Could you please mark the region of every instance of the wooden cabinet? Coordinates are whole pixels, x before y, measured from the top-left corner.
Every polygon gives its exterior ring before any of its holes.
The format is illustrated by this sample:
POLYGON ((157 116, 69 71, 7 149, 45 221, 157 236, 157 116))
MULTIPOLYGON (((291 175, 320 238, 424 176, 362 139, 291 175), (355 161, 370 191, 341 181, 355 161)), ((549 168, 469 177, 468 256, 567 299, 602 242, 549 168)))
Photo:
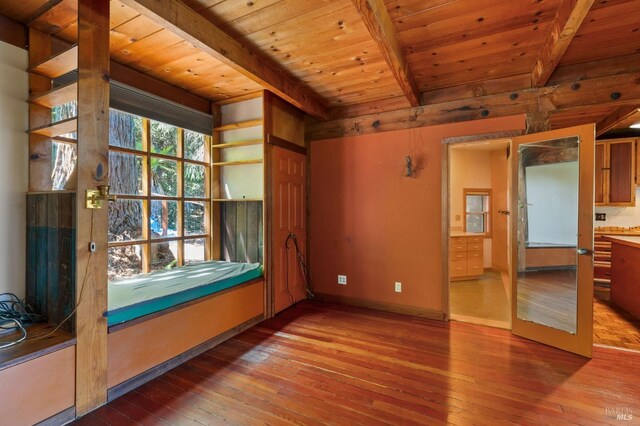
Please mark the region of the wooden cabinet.
POLYGON ((635 206, 636 182, 636 139, 617 139, 597 142, 595 149, 595 205, 626 206, 635 206))
POLYGON ((463 236, 455 236, 450 238, 449 253, 449 272, 450 280, 454 281, 459 280, 474 279, 479 277, 484 273, 483 258, 483 237, 475 235, 467 235, 463 236))

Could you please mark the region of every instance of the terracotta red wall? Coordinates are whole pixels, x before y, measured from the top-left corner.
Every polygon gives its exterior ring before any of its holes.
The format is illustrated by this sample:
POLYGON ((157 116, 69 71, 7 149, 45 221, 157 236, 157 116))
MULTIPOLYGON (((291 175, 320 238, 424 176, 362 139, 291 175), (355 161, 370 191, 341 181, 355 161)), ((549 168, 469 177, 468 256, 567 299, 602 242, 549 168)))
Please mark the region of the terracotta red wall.
POLYGON ((442 138, 495 132, 525 128, 524 115, 445 125, 310 142, 311 166, 310 264, 314 292, 442 312, 441 187, 442 138), (404 177, 404 158, 409 154, 420 168, 415 179, 404 177), (347 275, 347 286, 337 285, 337 274, 347 275), (402 281, 402 293, 394 293, 394 281, 402 281))

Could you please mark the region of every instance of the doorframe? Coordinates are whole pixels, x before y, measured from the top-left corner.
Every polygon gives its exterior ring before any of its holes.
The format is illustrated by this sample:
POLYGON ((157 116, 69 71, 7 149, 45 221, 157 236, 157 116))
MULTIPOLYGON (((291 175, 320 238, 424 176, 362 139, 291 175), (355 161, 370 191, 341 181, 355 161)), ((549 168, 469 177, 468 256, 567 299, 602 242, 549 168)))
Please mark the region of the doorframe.
POLYGON ((449 137, 442 139, 441 170, 441 244, 442 290, 443 321, 451 321, 451 315, 449 302, 450 300, 449 293, 450 289, 449 272, 449 253, 450 217, 450 202, 449 191, 450 169, 449 165, 450 155, 450 147, 457 144, 479 142, 485 142, 491 140, 509 139, 524 134, 524 130, 515 130, 473 135, 449 137))

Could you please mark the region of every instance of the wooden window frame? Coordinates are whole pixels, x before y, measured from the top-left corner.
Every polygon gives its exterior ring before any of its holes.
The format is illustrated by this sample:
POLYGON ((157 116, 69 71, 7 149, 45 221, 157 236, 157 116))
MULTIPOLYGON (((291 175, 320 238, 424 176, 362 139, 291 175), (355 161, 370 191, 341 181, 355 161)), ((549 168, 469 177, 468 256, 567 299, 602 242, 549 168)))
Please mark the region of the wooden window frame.
POLYGON ((487 210, 482 213, 484 218, 485 228, 485 233, 472 233, 479 235, 477 236, 491 237, 491 229, 490 222, 491 218, 490 214, 492 205, 492 193, 490 188, 463 188, 463 231, 467 233, 467 195, 482 195, 488 197, 487 210))
POLYGON ((177 129, 177 144, 175 156, 152 152, 151 129, 151 121, 157 121, 134 114, 126 113, 142 119, 142 149, 126 148, 109 145, 109 152, 118 152, 143 157, 142 178, 143 195, 117 195, 118 200, 137 200, 142 201, 142 238, 128 241, 108 242, 108 248, 128 246, 142 246, 142 274, 151 272, 152 255, 151 244, 177 241, 176 266, 184 266, 184 245, 187 240, 205 239, 204 260, 211 260, 211 250, 213 237, 211 222, 212 208, 211 204, 212 196, 211 179, 212 171, 210 147, 212 143, 212 135, 205 135, 204 146, 204 161, 192 160, 184 157, 184 133, 186 129, 166 123, 177 129), (150 218, 152 201, 176 201, 178 205, 176 216, 177 235, 164 238, 152 238, 151 223, 150 218), (177 172, 176 185, 176 196, 153 195, 151 186, 152 182, 151 158, 176 161, 177 172), (204 197, 185 197, 184 165, 194 165, 203 166, 205 171, 204 181, 205 189, 204 197), (188 202, 196 202, 204 204, 204 234, 185 235, 184 206, 188 202))

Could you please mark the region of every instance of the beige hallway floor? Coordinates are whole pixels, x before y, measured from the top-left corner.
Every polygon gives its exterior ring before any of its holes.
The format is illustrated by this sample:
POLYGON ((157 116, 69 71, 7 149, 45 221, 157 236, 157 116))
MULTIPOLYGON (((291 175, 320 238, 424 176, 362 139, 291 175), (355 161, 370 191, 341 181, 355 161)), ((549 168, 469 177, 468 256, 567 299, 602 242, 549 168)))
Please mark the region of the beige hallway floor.
POLYGON ((509 328, 510 318, 510 308, 500 272, 487 271, 483 276, 475 280, 456 281, 450 283, 450 309, 451 319, 509 328))

